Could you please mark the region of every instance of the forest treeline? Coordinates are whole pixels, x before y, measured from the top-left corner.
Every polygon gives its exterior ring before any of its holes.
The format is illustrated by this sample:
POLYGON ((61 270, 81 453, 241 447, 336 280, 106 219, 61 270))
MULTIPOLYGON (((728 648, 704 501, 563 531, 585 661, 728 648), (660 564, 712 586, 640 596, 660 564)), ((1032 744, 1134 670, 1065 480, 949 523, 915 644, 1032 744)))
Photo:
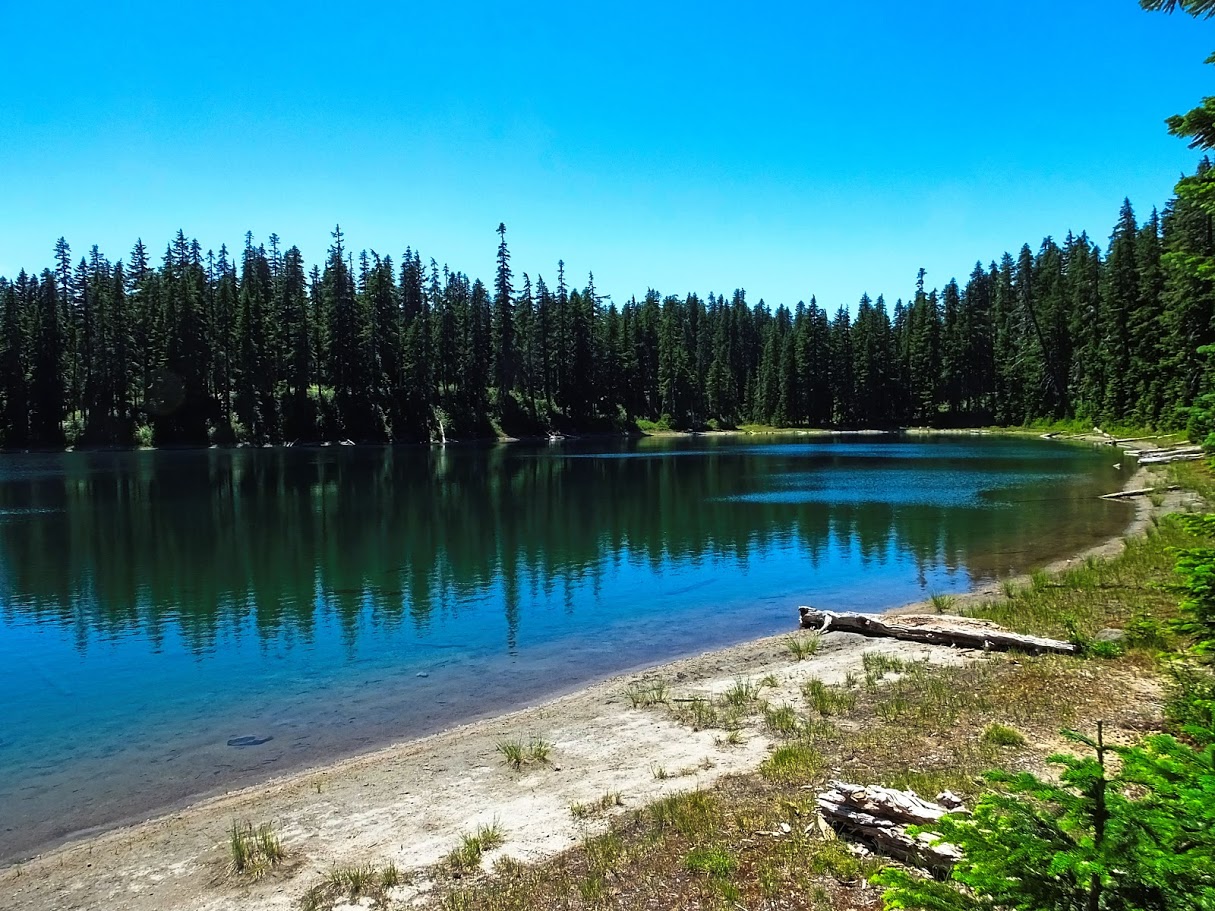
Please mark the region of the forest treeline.
MULTIPOLYGON (((349 250, 339 228, 323 265, 306 265, 299 250, 271 235, 267 246, 247 236, 241 253, 206 251, 180 231, 156 263, 141 240, 124 260, 112 262, 95 246, 77 262, 61 237, 49 269, 0 279, 0 441, 6 448, 357 440, 410 442, 564 431, 728 427, 750 422, 784 426, 889 427, 901 424, 1010 424, 1069 418, 1170 427, 1185 425, 1190 405, 1213 387, 1201 348, 1214 342, 1215 288, 1204 264, 1215 252, 1212 218, 1188 193, 1139 221, 1126 201, 1105 249, 1084 234, 1028 245, 939 288, 928 289, 921 269, 913 295, 890 306, 882 297, 828 312, 814 298, 791 307, 749 302, 744 293, 666 296, 654 291, 619 305, 596 292, 593 277, 573 288, 559 262, 552 282, 514 271, 502 224, 492 287, 407 248, 400 259, 349 250)), ((1211 163, 1205 159, 1189 182, 1215 186, 1211 163)))

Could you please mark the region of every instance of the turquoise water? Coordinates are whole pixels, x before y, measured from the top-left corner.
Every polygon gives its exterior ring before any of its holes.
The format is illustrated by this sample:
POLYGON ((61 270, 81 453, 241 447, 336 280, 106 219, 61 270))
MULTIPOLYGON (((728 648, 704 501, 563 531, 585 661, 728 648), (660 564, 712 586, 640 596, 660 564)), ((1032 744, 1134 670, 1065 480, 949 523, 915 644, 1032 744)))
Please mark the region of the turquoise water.
POLYGON ((780 440, 711 437, 532 446, 37 454, 0 456, 0 859, 13 860, 81 831, 143 816, 188 799, 509 708, 618 672, 796 626, 796 606, 876 610, 1027 569, 1118 533, 1131 517, 1128 506, 1094 499, 1122 483, 1112 450, 984 437, 865 437, 780 440))

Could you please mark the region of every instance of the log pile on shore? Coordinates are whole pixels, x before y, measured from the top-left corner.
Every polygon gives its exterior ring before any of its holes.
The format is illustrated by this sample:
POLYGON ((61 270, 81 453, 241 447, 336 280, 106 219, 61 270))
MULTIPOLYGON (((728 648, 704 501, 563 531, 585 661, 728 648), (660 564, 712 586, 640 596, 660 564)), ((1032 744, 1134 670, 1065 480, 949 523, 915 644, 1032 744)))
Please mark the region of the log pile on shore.
POLYGON ((829 789, 817 795, 818 808, 824 819, 841 835, 861 841, 880 854, 936 871, 948 870, 962 855, 954 845, 938 842, 940 837, 927 831, 915 835, 909 834, 908 829, 914 826, 931 826, 948 813, 964 811, 962 801, 950 792, 944 792, 933 802, 923 800, 913 792, 873 785, 865 786, 838 781, 830 782, 829 789))
POLYGON ((1130 449, 1126 450, 1127 455, 1137 457, 1139 466, 1168 464, 1181 461, 1196 461, 1204 458, 1206 454, 1201 446, 1182 446, 1177 447, 1136 450, 1130 449))

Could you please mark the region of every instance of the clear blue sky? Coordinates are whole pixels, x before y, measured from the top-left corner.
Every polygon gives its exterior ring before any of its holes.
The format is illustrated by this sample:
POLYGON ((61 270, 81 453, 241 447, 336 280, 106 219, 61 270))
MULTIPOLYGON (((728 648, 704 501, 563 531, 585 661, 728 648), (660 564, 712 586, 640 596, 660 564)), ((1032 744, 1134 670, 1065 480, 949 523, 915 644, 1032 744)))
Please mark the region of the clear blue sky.
POLYGON ((487 281, 492 278, 497 224, 505 221, 515 269, 554 280, 559 257, 580 285, 593 269, 598 290, 620 301, 654 287, 665 293, 747 290, 751 301, 854 303, 862 291, 907 297, 921 264, 935 286, 1024 243, 1083 229, 1105 243, 1125 195, 1142 215, 1168 200, 1174 181, 1199 160, 1161 121, 1212 93, 1215 23, 1142 12, 1134 0, 818 3, 507 3, 273 4, 33 3, 0 0, 5 39, 0 56, 0 275, 49 266, 55 238, 66 235, 77 257, 95 242, 113 259, 125 257, 139 235, 158 253, 180 226, 206 248, 240 248, 246 229, 262 241, 273 231, 317 262, 339 221, 351 246, 398 256, 406 245, 487 281))

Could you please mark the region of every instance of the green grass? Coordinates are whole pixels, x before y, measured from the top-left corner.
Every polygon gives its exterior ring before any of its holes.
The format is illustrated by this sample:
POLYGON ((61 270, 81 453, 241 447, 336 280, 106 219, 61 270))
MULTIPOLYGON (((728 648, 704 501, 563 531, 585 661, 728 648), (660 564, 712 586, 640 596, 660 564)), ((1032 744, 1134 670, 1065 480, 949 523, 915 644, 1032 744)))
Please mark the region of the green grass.
POLYGON ((872 675, 875 679, 879 679, 890 673, 901 673, 908 669, 908 663, 898 658, 879 651, 867 651, 862 654, 862 667, 867 675, 872 675))
POLYGON ((460 844, 447 855, 447 864, 452 873, 457 876, 462 876, 479 869, 485 853, 501 846, 505 841, 505 834, 496 819, 492 824, 480 826, 475 832, 461 836, 460 844))
POLYGON ((520 769, 525 759, 525 750, 524 745, 519 741, 513 740, 501 742, 497 745, 496 749, 503 757, 506 763, 516 769, 520 769))
POLYGON ((620 792, 607 792, 594 802, 570 804, 570 812, 575 820, 586 820, 610 810, 623 805, 623 800, 620 792))
POLYGON ((802 692, 808 703, 820 716, 827 717, 851 710, 856 704, 856 694, 851 690, 836 686, 829 686, 817 678, 811 678, 802 685, 802 692))
POLYGON ((662 680, 649 680, 630 683, 624 692, 634 708, 646 707, 668 703, 670 695, 668 684, 662 680))
POLYGON ((706 874, 710 876, 724 878, 731 876, 738 868, 738 862, 731 852, 722 846, 713 846, 696 848, 689 852, 685 858, 685 866, 691 872, 706 874))
POLYGON ((535 763, 545 763, 549 761, 553 749, 552 744, 542 738, 533 737, 525 745, 520 739, 516 739, 499 742, 496 747, 497 752, 502 755, 504 762, 516 770, 520 770, 524 764, 535 763))
POLYGON ((817 653, 820 645, 821 637, 816 632, 812 634, 787 637, 784 641, 785 650, 797 661, 801 661, 817 653))
POLYGON ((542 738, 533 738, 529 743, 527 749, 527 759, 532 762, 545 763, 549 761, 552 750, 552 744, 542 738))
POLYGON ((760 694, 760 687, 743 677, 737 677, 732 686, 723 693, 722 697, 727 704, 736 707, 746 707, 758 701, 760 694))
POLYGON ((774 734, 788 738, 796 735, 801 730, 801 720, 795 709, 786 703, 776 707, 766 706, 763 711, 764 723, 768 730, 774 734))
POLYGON ((272 823, 263 823, 256 826, 246 820, 242 822, 233 821, 229 833, 230 868, 234 874, 258 878, 287 857, 280 838, 272 823))
POLYGON ((648 812, 651 824, 656 831, 664 831, 671 830, 687 836, 696 836, 711 829, 716 816, 719 811, 718 804, 712 795, 705 791, 695 790, 671 795, 650 805, 648 812))
POLYGON ((680 722, 688 725, 697 730, 715 727, 720 719, 717 709, 711 700, 701 697, 695 697, 688 701, 676 703, 671 714, 680 722))
POLYGON ((823 767, 823 757, 817 749, 805 743, 792 743, 777 747, 761 765, 760 774, 765 778, 776 783, 806 782, 817 776, 823 767))
POLYGON ((992 600, 968 612, 975 616, 989 619, 1015 631, 1088 642, 1100 630, 1107 627, 1120 629, 1137 622, 1142 632, 1159 647, 1166 637, 1152 635, 1150 627, 1163 628, 1161 623, 1176 615, 1177 596, 1171 589, 1176 549, 1194 545, 1197 539, 1173 517, 1167 517, 1142 536, 1130 539, 1122 553, 1112 559, 1092 559, 1055 576, 1036 572, 1030 586, 1005 592, 1005 597, 992 600))
POLYGON ((330 911, 337 903, 352 904, 363 904, 362 899, 369 899, 372 907, 387 907, 389 899, 388 892, 403 883, 405 879, 393 862, 380 867, 364 864, 333 868, 321 882, 311 887, 303 896, 300 903, 302 911, 330 911))
POLYGON ((993 722, 986 727, 982 737, 983 742, 996 746, 1011 747, 1017 747, 1024 746, 1026 742, 1025 736, 1015 729, 997 722, 993 722))
POLYGON ((933 610, 936 614, 943 614, 950 613, 956 602, 956 598, 952 595, 935 593, 930 595, 930 603, 933 610))

